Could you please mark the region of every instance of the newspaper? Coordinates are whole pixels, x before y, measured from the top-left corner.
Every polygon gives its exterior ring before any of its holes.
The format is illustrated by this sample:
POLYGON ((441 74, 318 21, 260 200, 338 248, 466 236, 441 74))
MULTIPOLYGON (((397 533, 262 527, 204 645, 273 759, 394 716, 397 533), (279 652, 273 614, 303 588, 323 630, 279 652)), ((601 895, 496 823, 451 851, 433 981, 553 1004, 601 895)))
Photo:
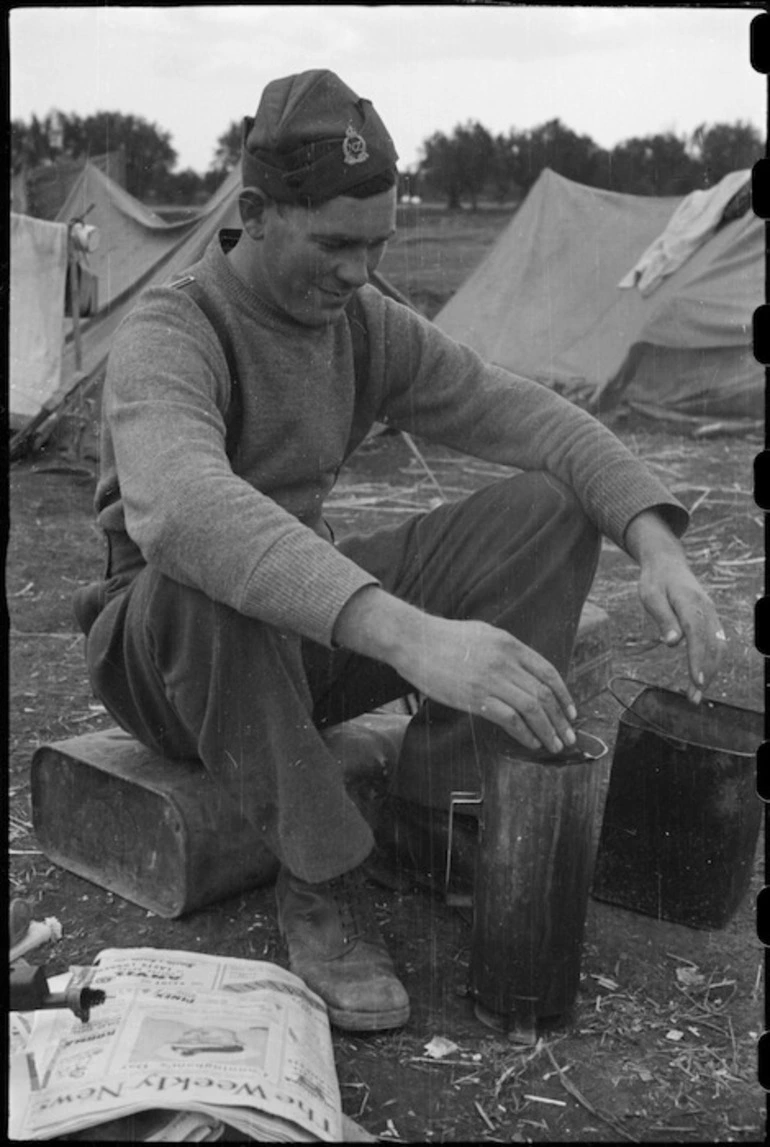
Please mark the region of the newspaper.
POLYGON ((326 1006, 297 976, 271 963, 151 948, 105 949, 90 968, 72 968, 73 984, 105 991, 106 1002, 94 1008, 85 1024, 66 1009, 11 1014, 9 1133, 11 1139, 48 1139, 151 1109, 201 1113, 201 1126, 221 1121, 249 1138, 265 1141, 341 1141, 342 1133, 341 1104, 326 1006))

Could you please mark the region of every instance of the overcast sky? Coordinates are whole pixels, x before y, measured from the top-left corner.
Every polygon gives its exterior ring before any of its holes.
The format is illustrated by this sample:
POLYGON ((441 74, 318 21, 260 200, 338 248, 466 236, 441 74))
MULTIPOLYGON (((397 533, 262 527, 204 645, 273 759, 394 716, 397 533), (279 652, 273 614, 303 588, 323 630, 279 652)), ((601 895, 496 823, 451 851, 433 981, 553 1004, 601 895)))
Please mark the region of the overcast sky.
POLYGON ((765 135, 766 81, 749 67, 748 27, 760 7, 573 7, 469 4, 461 5, 330 5, 133 7, 91 6, 15 8, 10 14, 11 117, 27 120, 55 109, 84 116, 103 109, 141 116, 169 133, 179 158, 177 167, 204 172, 212 161, 216 140, 232 122, 255 112, 263 86, 272 79, 311 68, 330 67, 377 108, 395 139, 402 169, 418 162, 420 144, 436 130, 447 132, 468 119, 478 120, 492 132, 531 128, 554 117, 606 148, 632 136, 665 131, 689 134, 699 123, 750 121, 765 135))

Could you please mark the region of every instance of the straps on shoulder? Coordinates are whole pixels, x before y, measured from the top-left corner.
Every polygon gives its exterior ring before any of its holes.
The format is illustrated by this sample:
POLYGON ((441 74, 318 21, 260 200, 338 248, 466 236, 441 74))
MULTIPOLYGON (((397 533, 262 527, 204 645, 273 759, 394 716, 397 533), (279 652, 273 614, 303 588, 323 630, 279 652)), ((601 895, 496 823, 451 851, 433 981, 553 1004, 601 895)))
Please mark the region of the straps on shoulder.
POLYGON ((200 309, 208 320, 222 348, 227 364, 230 377, 231 393, 230 403, 225 417, 226 429, 226 451, 228 458, 232 461, 237 447, 240 434, 242 417, 242 392, 238 380, 234 352, 228 332, 205 292, 193 275, 188 274, 168 284, 172 289, 184 289, 200 309))

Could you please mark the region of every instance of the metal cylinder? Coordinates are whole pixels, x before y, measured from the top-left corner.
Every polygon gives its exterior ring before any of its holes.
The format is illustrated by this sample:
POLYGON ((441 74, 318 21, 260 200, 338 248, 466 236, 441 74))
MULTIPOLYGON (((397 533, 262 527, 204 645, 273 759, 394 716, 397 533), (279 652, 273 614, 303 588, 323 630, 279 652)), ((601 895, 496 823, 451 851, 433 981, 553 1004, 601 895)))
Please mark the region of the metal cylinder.
POLYGON ((569 1016, 579 988, 583 936, 596 846, 595 824, 599 786, 598 758, 607 752, 595 753, 596 739, 580 735, 576 749, 558 757, 525 758, 514 742, 491 741, 482 756, 483 792, 474 896, 474 916, 468 986, 480 1020, 508 1032, 518 1031, 524 1042, 533 1042, 538 1020, 569 1016))

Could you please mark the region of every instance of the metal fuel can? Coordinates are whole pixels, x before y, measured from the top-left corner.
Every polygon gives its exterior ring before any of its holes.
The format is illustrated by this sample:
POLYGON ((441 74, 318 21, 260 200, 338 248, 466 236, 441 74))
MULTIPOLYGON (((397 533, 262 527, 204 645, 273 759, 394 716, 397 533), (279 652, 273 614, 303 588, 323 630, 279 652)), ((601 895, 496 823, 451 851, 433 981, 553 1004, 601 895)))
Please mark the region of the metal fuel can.
POLYGON ((598 762, 608 751, 599 739, 581 732, 574 747, 557 756, 526 753, 515 742, 493 735, 481 753, 482 779, 469 982, 477 1018, 523 1043, 534 1043, 539 1022, 568 1019, 579 988, 583 939, 596 847, 595 825, 600 784, 598 762))

